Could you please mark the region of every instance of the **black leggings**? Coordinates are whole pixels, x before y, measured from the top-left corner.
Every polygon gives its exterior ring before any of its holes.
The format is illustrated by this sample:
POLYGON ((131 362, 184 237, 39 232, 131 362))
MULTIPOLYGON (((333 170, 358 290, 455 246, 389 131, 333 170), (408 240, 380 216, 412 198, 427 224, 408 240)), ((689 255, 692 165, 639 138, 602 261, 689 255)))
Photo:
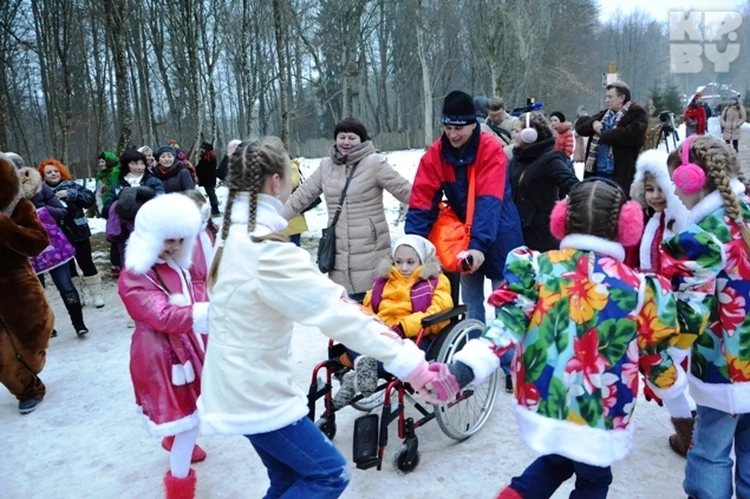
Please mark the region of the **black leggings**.
POLYGON ((737 153, 738 152, 738 146, 739 140, 725 140, 726 144, 731 144, 737 153))
POLYGON ((75 250, 75 259, 71 259, 69 262, 71 276, 76 277, 78 274, 76 266, 76 261, 80 267, 84 276, 88 277, 96 275, 98 272, 92 257, 91 243, 89 238, 73 243, 75 250))

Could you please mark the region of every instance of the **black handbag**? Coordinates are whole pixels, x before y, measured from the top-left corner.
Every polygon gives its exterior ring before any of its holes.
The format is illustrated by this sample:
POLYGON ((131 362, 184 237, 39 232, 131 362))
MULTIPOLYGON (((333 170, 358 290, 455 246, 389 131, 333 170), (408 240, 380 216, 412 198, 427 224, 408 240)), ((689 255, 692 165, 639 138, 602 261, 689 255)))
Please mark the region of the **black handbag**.
POLYGON ((348 176, 343 190, 333 219, 330 225, 323 229, 321 238, 319 244, 317 261, 319 269, 322 273, 328 273, 333 269, 335 261, 336 247, 336 241, 335 228, 341 213, 348 188, 357 166, 356 163, 352 168, 348 176))

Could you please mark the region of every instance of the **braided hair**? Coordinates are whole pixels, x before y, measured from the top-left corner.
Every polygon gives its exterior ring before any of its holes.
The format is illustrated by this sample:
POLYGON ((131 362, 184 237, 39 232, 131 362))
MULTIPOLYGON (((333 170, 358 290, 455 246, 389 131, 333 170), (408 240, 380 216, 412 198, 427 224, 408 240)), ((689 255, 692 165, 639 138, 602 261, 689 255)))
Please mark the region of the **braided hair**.
POLYGON ((592 179, 580 183, 570 191, 566 219, 566 231, 570 234, 586 234, 617 242, 618 237, 619 219, 620 213, 627 200, 621 188, 604 181, 596 179, 592 179))
POLYGON ((208 277, 208 285, 210 290, 217 280, 224 245, 229 235, 231 224, 232 208, 239 193, 249 193, 249 210, 247 226, 247 233, 255 231, 257 212, 258 196, 261 192, 267 179, 277 174, 284 179, 290 173, 290 159, 281 140, 276 137, 265 137, 256 141, 245 140, 236 148, 229 160, 225 184, 228 189, 228 193, 221 231, 214 259, 208 277))
MULTIPOLYGON (((740 161, 735 151, 721 140, 708 135, 703 135, 692 140, 690 144, 689 161, 699 166, 705 171, 707 179, 706 186, 709 192, 718 191, 723 201, 725 214, 731 221, 739 226, 741 235, 747 251, 750 251, 750 228, 742 213, 740 201, 732 189, 731 180, 735 177, 747 186, 746 178, 741 170, 740 161)), ((682 158, 670 156, 668 164, 672 168, 679 166, 682 158)))

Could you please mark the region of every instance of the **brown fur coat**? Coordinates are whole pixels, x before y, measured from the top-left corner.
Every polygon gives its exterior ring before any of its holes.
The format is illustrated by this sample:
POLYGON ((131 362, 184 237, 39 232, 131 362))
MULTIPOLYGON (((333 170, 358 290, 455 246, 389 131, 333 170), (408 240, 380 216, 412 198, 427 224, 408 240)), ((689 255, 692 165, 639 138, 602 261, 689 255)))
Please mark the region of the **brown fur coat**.
POLYGON ((29 258, 37 255, 43 251, 50 242, 45 230, 38 218, 34 205, 28 200, 22 198, 20 181, 12 162, 0 154, 0 333, 7 332, 13 339, 14 344, 20 353, 26 352, 44 355, 54 324, 54 318, 43 289, 29 262, 29 258))

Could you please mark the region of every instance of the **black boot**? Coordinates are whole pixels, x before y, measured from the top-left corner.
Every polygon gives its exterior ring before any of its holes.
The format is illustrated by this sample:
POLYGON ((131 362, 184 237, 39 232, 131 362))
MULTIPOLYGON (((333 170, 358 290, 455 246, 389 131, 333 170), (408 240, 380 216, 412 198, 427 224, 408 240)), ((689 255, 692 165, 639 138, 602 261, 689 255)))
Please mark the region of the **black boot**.
POLYGON ((70 292, 62 294, 63 300, 72 322, 74 328, 78 336, 81 337, 85 335, 89 332, 83 321, 82 304, 78 292, 74 290, 70 292))

